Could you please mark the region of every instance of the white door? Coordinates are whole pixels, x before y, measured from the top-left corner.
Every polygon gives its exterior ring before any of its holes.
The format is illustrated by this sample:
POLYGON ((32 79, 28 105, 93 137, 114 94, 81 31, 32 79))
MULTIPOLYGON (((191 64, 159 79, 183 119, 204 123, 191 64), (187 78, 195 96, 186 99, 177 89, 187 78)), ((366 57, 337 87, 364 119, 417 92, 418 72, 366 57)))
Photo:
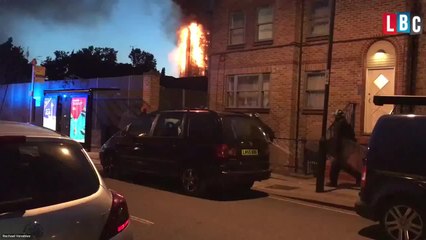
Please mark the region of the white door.
POLYGON ((378 119, 383 115, 388 114, 392 112, 394 106, 390 105, 376 106, 373 101, 373 96, 388 95, 395 95, 395 68, 385 68, 383 69, 367 69, 367 75, 365 97, 364 125, 364 133, 371 133, 378 119))

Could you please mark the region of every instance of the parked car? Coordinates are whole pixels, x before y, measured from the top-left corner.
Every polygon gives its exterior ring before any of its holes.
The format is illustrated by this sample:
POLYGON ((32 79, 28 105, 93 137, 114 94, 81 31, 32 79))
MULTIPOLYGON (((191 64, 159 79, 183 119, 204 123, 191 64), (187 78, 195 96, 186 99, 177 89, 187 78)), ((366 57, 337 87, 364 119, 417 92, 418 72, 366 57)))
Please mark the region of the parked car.
POLYGON ((46 129, 23 123, 9 122, 0 121, 0 231, 2 238, 7 239, 29 238, 34 239, 85 239, 89 240, 98 239, 132 239, 129 214, 125 198, 119 194, 109 190, 101 178, 87 154, 80 144, 68 138, 46 129))
POLYGON ((374 129, 370 140, 369 147, 362 174, 362 184, 360 194, 360 199, 355 206, 357 213, 366 218, 380 222, 389 239, 414 239, 425 239, 426 235, 426 152, 426 116, 416 115, 386 115, 379 119, 374 129))
POLYGON ((250 114, 246 114, 256 120, 259 125, 260 125, 262 129, 266 134, 267 138, 271 143, 275 138, 275 134, 271 127, 269 126, 261 120, 260 115, 257 113, 248 113, 250 114))
POLYGON ((127 127, 127 129, 116 134, 102 146, 100 153, 101 162, 104 170, 109 176, 116 176, 125 173, 140 172, 179 178, 183 189, 188 195, 200 195, 211 187, 231 186, 242 190, 251 188, 254 182, 270 178, 269 150, 265 132, 255 120, 244 114, 234 113, 218 112, 207 110, 177 110, 175 111, 160 111, 146 116, 139 121, 135 121, 127 127))

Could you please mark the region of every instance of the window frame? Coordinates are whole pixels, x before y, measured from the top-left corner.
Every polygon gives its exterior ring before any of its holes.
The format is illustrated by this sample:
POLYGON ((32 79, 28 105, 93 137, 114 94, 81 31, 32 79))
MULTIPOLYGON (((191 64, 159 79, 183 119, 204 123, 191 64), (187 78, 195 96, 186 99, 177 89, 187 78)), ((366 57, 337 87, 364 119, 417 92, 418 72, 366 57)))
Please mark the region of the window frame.
POLYGON ((230 12, 229 17, 228 36, 228 45, 231 46, 235 46, 244 45, 246 42, 246 27, 247 17, 245 11, 241 10, 237 10, 239 11, 234 11, 230 12), (233 43, 232 40, 232 32, 240 29, 244 30, 243 31, 243 38, 242 42, 238 43, 233 43), (243 15, 243 23, 242 27, 233 27, 233 18, 234 14, 238 14, 239 13, 243 15))
POLYGON ((231 109, 265 109, 269 110, 270 108, 270 95, 268 97, 269 106, 267 107, 264 106, 265 103, 264 98, 266 92, 270 94, 270 88, 269 86, 267 90, 263 89, 264 81, 264 77, 265 75, 269 75, 269 85, 271 82, 271 73, 269 72, 263 72, 265 73, 253 74, 230 75, 227 76, 227 87, 225 96, 226 98, 226 108, 231 109), (238 96, 239 92, 257 92, 258 95, 259 105, 254 107, 242 107, 238 106, 238 96), (241 77, 252 77, 257 75, 258 79, 258 88, 257 90, 249 91, 239 91, 238 88, 238 79, 241 77), (230 95, 233 94, 233 99, 234 105, 230 105, 229 103, 230 95), (232 78, 233 84, 233 90, 229 90, 229 83, 232 78))
POLYGON ((152 126, 151 131, 150 137, 158 138, 177 139, 181 139, 185 137, 186 135, 187 129, 186 131, 187 114, 184 112, 163 112, 165 113, 161 113, 157 114, 152 126), (181 122, 182 127, 182 131, 180 135, 181 136, 159 136, 155 134, 158 126, 162 117, 165 116, 170 115, 177 114, 182 114, 182 124, 181 122))
POLYGON ((274 39, 274 22, 275 10, 273 5, 271 4, 269 5, 265 5, 257 8, 256 13, 256 31, 255 38, 256 36, 255 42, 261 42, 270 41, 274 39), (261 9, 263 9, 264 8, 271 8, 272 10, 272 17, 271 22, 263 23, 259 23, 259 14, 261 9), (271 32, 272 30, 272 34, 271 38, 265 39, 259 39, 259 27, 263 25, 271 25, 272 27, 271 32))
POLYGON ((330 16, 331 12, 330 5, 330 0, 315 0, 312 4, 311 6, 309 20, 309 28, 308 37, 313 37, 311 38, 320 37, 324 37, 329 36, 330 32, 329 27, 330 29, 330 16), (321 20, 323 19, 327 19, 327 33, 321 34, 313 34, 313 32, 315 25, 315 21, 319 19, 321 20), (328 13, 329 14, 325 17, 316 17, 315 15, 315 11, 318 7, 320 4, 324 4, 327 3, 328 13))
POLYGON ((305 80, 306 78, 305 85, 305 90, 304 92, 305 96, 305 100, 304 109, 310 111, 322 111, 324 110, 324 106, 322 105, 323 106, 319 108, 309 107, 308 104, 309 94, 312 93, 322 93, 324 97, 325 95, 325 84, 327 80, 326 77, 326 71, 324 70, 320 71, 314 71, 306 72, 305 75, 305 80), (312 76, 316 76, 318 75, 322 75, 324 80, 324 87, 322 90, 318 90, 316 89, 312 90, 308 89, 309 81, 309 77, 312 76))

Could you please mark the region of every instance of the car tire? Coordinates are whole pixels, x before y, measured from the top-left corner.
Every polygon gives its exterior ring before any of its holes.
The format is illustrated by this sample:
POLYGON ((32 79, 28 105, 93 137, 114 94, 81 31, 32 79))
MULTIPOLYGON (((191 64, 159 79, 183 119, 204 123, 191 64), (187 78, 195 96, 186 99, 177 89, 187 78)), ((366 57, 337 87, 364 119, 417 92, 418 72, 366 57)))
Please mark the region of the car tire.
POLYGON ((254 181, 250 181, 250 182, 239 183, 233 186, 232 190, 235 192, 242 193, 249 192, 253 186, 254 185, 254 181))
POLYGON ((254 184, 254 181, 250 181, 250 182, 243 183, 239 185, 240 190, 243 191, 250 191, 254 184))
POLYGON ((426 235, 426 217, 425 212, 423 208, 419 207, 419 205, 412 202, 404 201, 393 201, 387 204, 386 204, 382 212, 380 221, 383 229, 388 238, 394 240, 403 240, 407 239, 414 240, 418 240, 425 239, 426 235))
POLYGON ((189 166, 188 167, 184 167, 181 173, 181 177, 180 179, 182 188, 185 194, 193 196, 201 196, 205 193, 206 189, 206 184, 198 168, 197 168, 189 166))
POLYGON ((102 165, 103 169, 103 173, 106 177, 119 179, 121 176, 121 175, 119 171, 115 165, 116 160, 114 154, 112 153, 107 153, 106 155, 105 153, 104 164, 102 165))

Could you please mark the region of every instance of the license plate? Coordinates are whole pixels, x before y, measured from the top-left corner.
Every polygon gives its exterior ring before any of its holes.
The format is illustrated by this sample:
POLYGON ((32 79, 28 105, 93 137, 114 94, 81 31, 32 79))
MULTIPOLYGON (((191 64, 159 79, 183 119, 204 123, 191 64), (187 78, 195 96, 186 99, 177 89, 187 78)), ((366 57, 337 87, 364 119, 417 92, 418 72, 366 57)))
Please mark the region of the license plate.
POLYGON ((258 149, 242 149, 241 152, 242 150, 242 155, 245 156, 257 156, 258 154, 258 149))

